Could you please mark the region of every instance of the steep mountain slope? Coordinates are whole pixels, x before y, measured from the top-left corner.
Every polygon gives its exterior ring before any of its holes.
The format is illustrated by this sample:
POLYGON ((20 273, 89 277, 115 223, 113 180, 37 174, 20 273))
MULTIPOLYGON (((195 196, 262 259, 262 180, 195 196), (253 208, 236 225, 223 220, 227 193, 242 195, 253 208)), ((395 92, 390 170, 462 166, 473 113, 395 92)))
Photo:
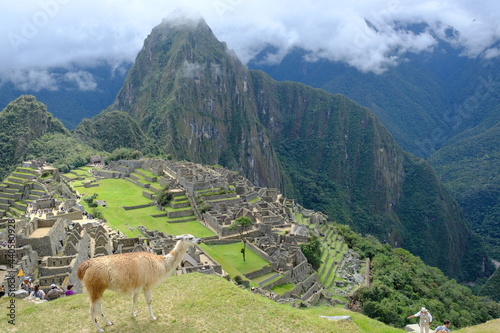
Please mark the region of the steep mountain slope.
MULTIPOLYGON (((399 246, 411 245, 412 250, 426 261, 439 266, 448 274, 461 279, 472 280, 479 276, 491 274, 492 268, 480 244, 474 253, 465 251, 471 245, 481 243, 470 232, 455 203, 444 189, 427 163, 403 152, 372 113, 341 95, 334 95, 298 83, 273 81, 266 73, 247 70, 225 45, 217 40, 205 21, 180 23, 163 22, 149 35, 112 107, 105 111, 102 116, 114 110, 124 111, 139 124, 141 129, 159 151, 176 157, 206 164, 218 163, 238 171, 258 185, 281 188, 287 197, 294 197, 306 206, 322 211, 341 222, 351 224, 356 230, 376 235, 380 239, 399 246), (412 214, 413 207, 418 207, 419 214, 412 214)), ((113 137, 113 126, 110 122, 94 127, 96 138, 104 134, 113 137)), ((88 121, 99 122, 100 117, 88 121)), ((123 141, 125 147, 132 143, 123 141)))
POLYGON ((154 29, 145 42, 116 99, 115 108, 126 112, 137 119, 146 135, 152 139, 164 152, 173 152, 177 158, 201 162, 207 164, 219 163, 241 171, 246 175, 251 175, 253 180, 259 184, 271 183, 277 186, 281 184, 279 165, 264 128, 259 124, 255 112, 255 104, 248 71, 234 55, 230 53, 225 44, 219 42, 205 23, 197 25, 195 22, 187 21, 178 26, 164 23, 154 29))
POLYGON ((12 167, 20 163, 25 157, 29 147, 30 142, 41 137, 47 133, 60 133, 69 135, 69 133, 60 121, 55 118, 52 114, 48 112, 45 105, 37 101, 34 96, 24 95, 9 103, 0 113, 0 178, 2 178, 11 171, 12 167))
POLYGON ((93 120, 85 119, 81 122, 75 131, 74 136, 88 143, 96 149, 105 150, 110 152, 116 149, 124 146, 135 149, 144 150, 147 145, 147 139, 137 123, 126 112, 110 111, 98 115, 93 120))
POLYGON ((273 52, 272 48, 266 49, 249 63, 249 67, 265 71, 277 80, 292 80, 327 90, 332 93, 340 93, 369 108, 376 114, 403 148, 408 151, 423 158, 427 158, 454 137, 467 130, 477 126, 492 115, 500 102, 495 88, 500 82, 500 61, 493 59, 471 59, 460 55, 459 51, 444 43, 440 43, 433 52, 415 55, 409 54, 398 66, 389 68, 384 74, 363 73, 353 68, 337 63, 323 60, 315 62, 309 62, 304 59, 308 52, 298 49, 288 55, 278 65, 266 65, 261 62, 267 53, 273 52))
MULTIPOLYGON (((488 251, 494 259, 500 260, 500 227, 499 223, 500 205, 500 180, 498 176, 500 169, 500 153, 497 146, 500 141, 500 122, 496 120, 475 128, 467 131, 456 137, 453 143, 445 146, 432 155, 429 160, 459 203, 463 210, 464 215, 471 223, 472 228, 484 238, 488 246, 488 251)), ((497 110, 496 119, 500 118, 500 105, 497 110)))
POLYGON ((498 58, 486 59, 471 59, 460 55, 460 51, 441 41, 432 52, 409 56, 396 67, 391 68, 381 75, 360 72, 344 65, 324 60, 309 63, 303 59, 308 53, 298 49, 287 55, 279 65, 265 65, 261 62, 266 54, 276 52, 271 48, 266 49, 248 65, 252 68, 264 70, 276 79, 298 81, 336 93, 341 93, 372 110, 404 149, 429 160, 442 180, 463 209, 464 215, 470 222, 473 229, 487 240, 489 253, 500 260, 499 230, 495 226, 498 214, 498 174, 500 166, 498 162, 498 148, 500 101, 497 87, 500 83, 500 62, 498 58))
POLYGON ((78 140, 72 137, 70 133, 59 120, 47 111, 47 107, 33 96, 29 95, 23 95, 10 103, 0 113, 0 179, 2 179, 20 163, 24 160, 29 159, 43 158, 50 163, 64 171, 87 163, 91 155, 95 155, 101 153, 78 140))

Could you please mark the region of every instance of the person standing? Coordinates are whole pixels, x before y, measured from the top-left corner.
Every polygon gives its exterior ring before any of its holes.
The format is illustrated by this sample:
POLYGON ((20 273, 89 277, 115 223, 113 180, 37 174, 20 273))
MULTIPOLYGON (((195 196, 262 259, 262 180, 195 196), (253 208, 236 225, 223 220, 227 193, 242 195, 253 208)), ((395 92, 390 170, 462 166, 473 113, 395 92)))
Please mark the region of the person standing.
POLYGON ((449 328, 451 324, 452 323, 448 320, 444 320, 443 325, 437 327, 434 332, 437 333, 446 333, 452 331, 449 328))
POLYGON ((420 317, 420 323, 419 321, 420 329, 420 333, 429 333, 429 326, 432 321, 432 316, 427 310, 425 307, 422 307, 420 311, 415 314, 408 317, 406 318, 408 319, 416 317, 420 317))

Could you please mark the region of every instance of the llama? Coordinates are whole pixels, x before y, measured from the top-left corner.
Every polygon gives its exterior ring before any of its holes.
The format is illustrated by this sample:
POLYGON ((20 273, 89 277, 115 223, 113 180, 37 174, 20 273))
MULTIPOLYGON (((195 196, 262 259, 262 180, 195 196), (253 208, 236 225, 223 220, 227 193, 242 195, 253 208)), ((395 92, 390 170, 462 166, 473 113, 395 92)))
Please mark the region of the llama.
POLYGON ((91 319, 98 331, 103 332, 95 316, 99 314, 107 325, 114 325, 103 315, 101 304, 102 295, 106 289, 124 293, 132 293, 132 307, 131 311, 132 317, 136 317, 135 306, 140 290, 144 293, 151 319, 156 320, 151 308, 152 298, 151 288, 159 284, 172 274, 179 265, 189 247, 201 243, 201 240, 191 235, 186 234, 175 238, 177 242, 174 248, 165 256, 144 252, 138 252, 104 256, 90 259, 82 263, 79 267, 77 273, 91 299, 90 312, 91 319))

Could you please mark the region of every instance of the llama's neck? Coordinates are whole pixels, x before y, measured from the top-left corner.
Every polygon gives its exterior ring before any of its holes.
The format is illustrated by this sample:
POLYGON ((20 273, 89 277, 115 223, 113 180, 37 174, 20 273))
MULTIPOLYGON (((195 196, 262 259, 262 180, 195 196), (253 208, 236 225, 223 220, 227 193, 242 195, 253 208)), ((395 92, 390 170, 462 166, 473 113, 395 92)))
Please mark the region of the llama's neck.
POLYGON ((166 255, 165 260, 166 260, 165 265, 167 273, 168 274, 175 270, 178 267, 187 251, 188 247, 181 241, 179 241, 175 246, 173 250, 172 250, 166 255))

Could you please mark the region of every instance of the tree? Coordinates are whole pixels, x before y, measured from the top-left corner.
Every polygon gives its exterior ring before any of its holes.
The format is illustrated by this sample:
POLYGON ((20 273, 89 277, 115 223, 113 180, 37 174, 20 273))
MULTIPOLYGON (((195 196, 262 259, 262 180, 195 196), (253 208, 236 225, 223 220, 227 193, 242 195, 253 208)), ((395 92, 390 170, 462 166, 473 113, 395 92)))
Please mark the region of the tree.
POLYGON ((246 251, 246 232, 250 229, 253 224, 252 220, 248 217, 244 216, 238 218, 232 223, 228 229, 231 230, 237 230, 243 243, 243 247, 241 251, 243 257, 243 261, 246 261, 245 253, 246 251))
POLYGON ((318 237, 314 235, 310 236, 308 242, 301 244, 300 247, 304 255, 307 259, 308 263, 312 265, 312 266, 315 270, 319 269, 319 268, 321 264, 321 244, 318 237))
POLYGON ((172 200, 173 196, 172 192, 170 192, 169 188, 171 187, 167 184, 164 188, 159 190, 157 193, 156 201, 159 205, 163 206, 167 206, 170 202, 172 200))

